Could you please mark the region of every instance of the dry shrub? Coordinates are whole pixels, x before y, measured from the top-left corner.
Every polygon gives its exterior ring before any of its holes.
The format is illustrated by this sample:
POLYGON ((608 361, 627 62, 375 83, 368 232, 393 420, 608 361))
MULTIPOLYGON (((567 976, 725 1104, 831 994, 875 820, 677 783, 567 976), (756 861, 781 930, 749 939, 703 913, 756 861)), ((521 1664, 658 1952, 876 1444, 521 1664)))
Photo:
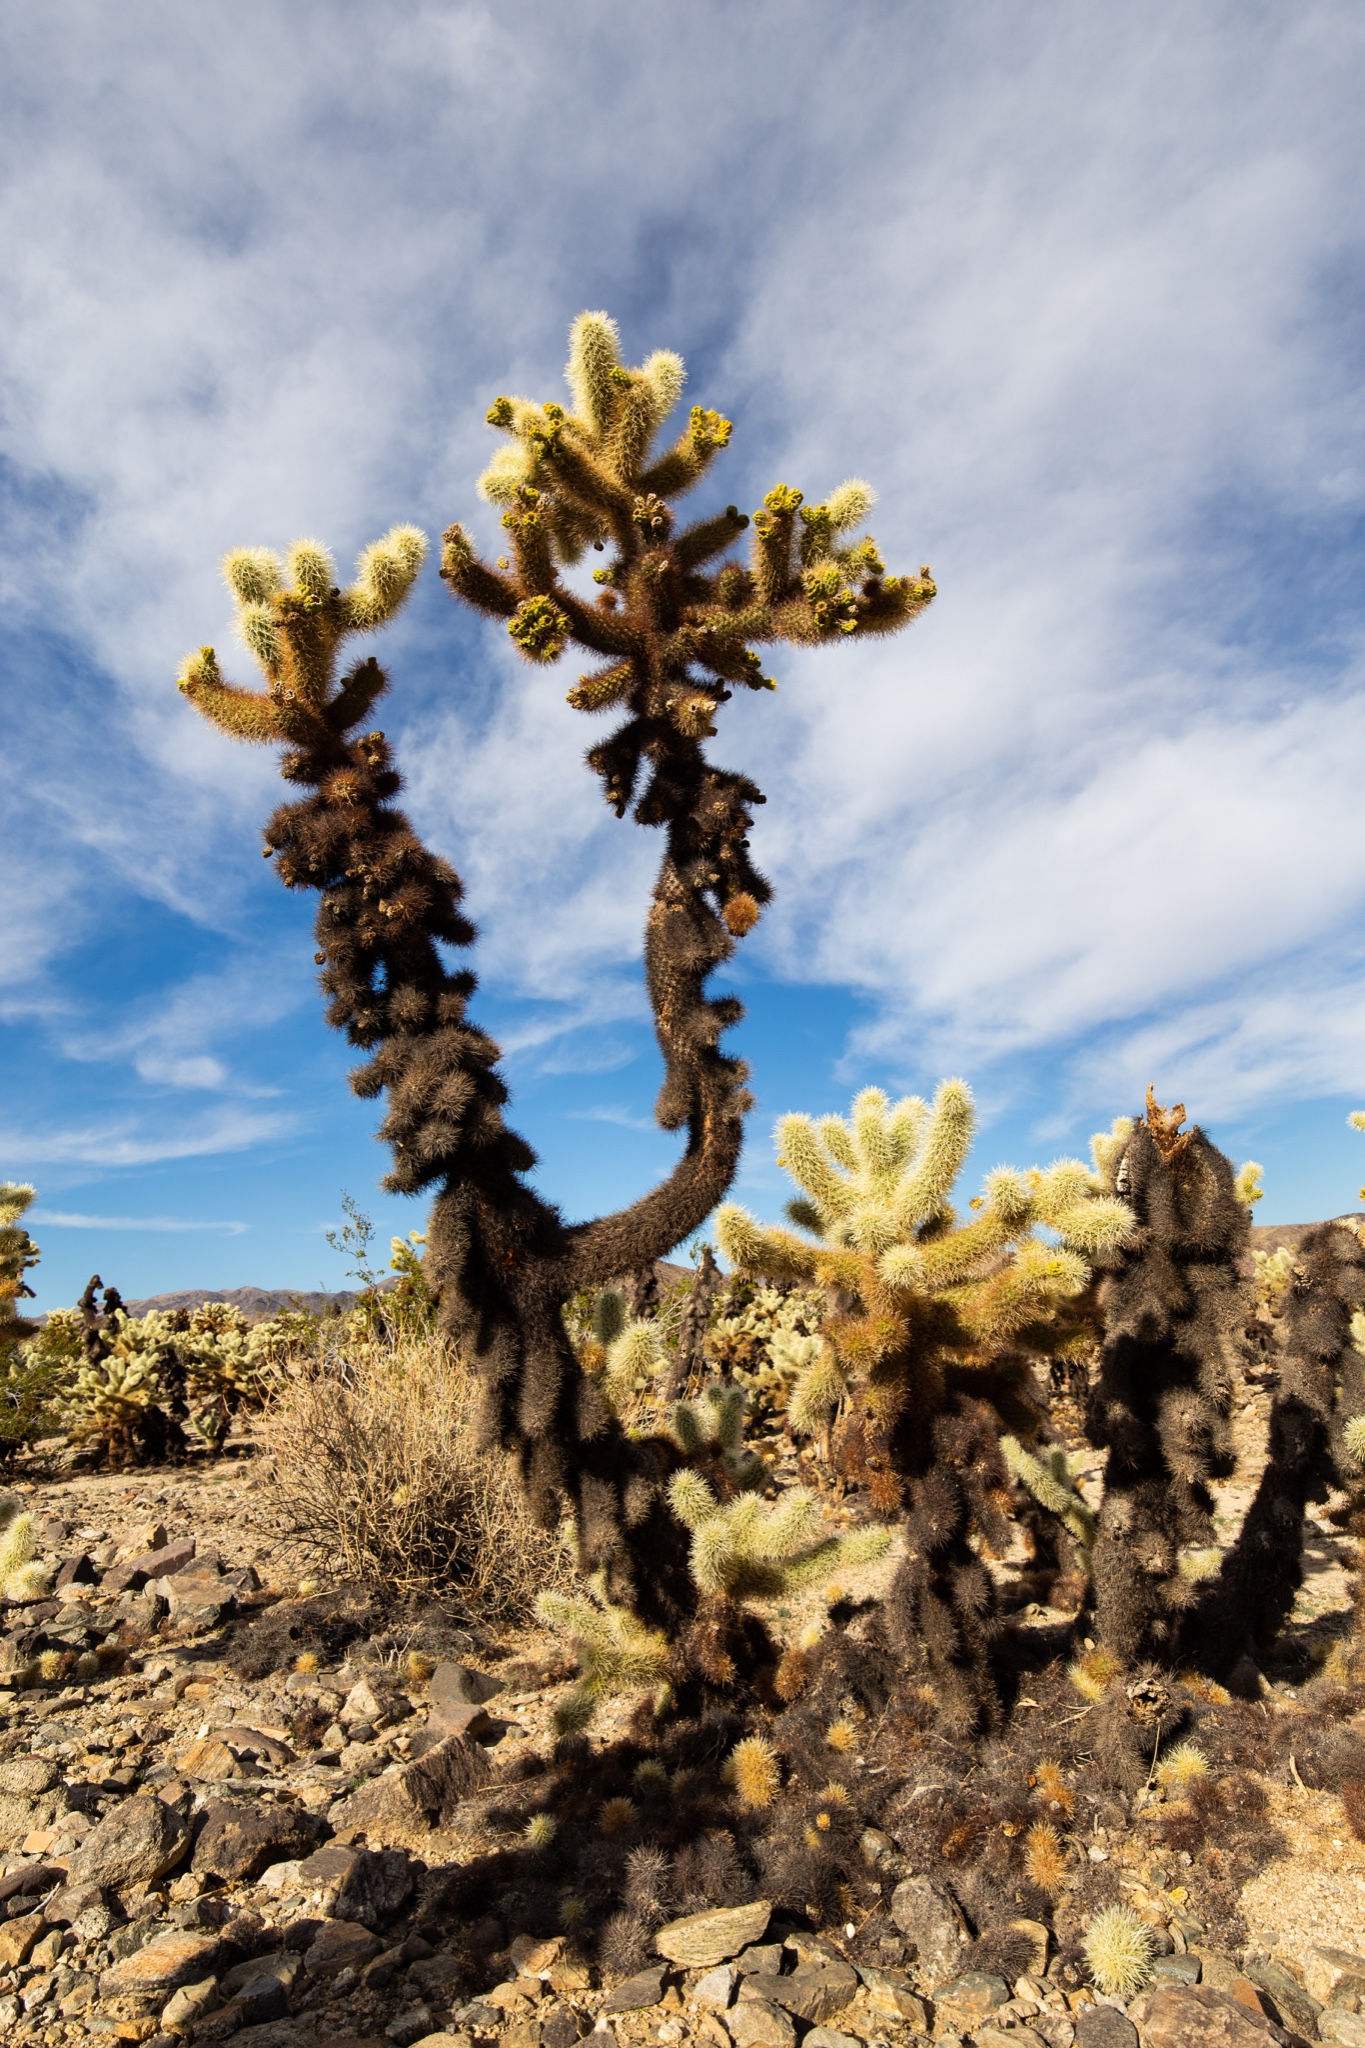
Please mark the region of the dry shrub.
POLYGON ((572 1553, 566 1532, 538 1529, 526 1510, 515 1469, 504 1453, 476 1441, 477 1385, 441 1339, 424 1332, 397 1332, 390 1344, 358 1344, 346 1353, 294 1359, 283 1373, 261 1426, 271 1464, 270 1493, 283 1522, 337 1580, 366 1583, 396 1594, 435 1592, 455 1596, 472 1616, 488 1619, 527 1614, 537 1592, 574 1581, 572 1553))

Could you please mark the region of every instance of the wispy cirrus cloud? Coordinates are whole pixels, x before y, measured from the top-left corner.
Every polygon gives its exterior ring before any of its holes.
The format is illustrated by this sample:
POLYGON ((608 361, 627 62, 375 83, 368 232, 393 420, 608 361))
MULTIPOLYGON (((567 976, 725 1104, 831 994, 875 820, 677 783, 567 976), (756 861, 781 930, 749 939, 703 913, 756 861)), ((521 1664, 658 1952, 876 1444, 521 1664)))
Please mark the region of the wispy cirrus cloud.
POLYGON ((154 1131, 130 1119, 94 1123, 70 1129, 25 1130, 17 1127, 0 1128, 0 1153, 21 1172, 34 1165, 84 1164, 112 1169, 242 1151, 284 1137, 297 1127, 297 1117, 288 1112, 266 1113, 232 1108, 203 1117, 180 1121, 171 1116, 158 1117, 154 1131))
POLYGON ((195 1233, 204 1232, 233 1236, 244 1235, 251 1226, 241 1221, 211 1221, 161 1216, 141 1217, 94 1215, 35 1207, 28 1212, 27 1220, 38 1226, 72 1230, 123 1231, 157 1233, 195 1233))

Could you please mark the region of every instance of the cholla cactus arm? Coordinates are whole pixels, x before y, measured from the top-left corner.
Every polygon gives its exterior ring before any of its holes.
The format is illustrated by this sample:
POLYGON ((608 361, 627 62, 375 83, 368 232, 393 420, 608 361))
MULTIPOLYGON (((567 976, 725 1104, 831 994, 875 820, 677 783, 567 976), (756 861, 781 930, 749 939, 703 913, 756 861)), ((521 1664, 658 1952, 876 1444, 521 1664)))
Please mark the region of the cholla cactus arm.
POLYGON ((635 1393, 638 1380, 650 1380, 663 1362, 663 1351, 657 1326, 648 1320, 638 1320, 628 1324, 607 1348, 606 1366, 603 1378, 604 1389, 613 1406, 619 1410, 635 1393))
POLYGON ((818 1261, 817 1249, 783 1232, 762 1228, 739 1204, 725 1203, 717 1212, 715 1222, 718 1242, 723 1253, 740 1272, 778 1278, 809 1279, 814 1275, 818 1261))
POLYGON ((1011 1472, 1028 1490, 1040 1504, 1059 1518, 1087 1560, 1095 1538, 1097 1517, 1077 1488, 1064 1449, 1056 1446, 1044 1460, 1025 1450, 1014 1436, 1007 1434, 1001 1437, 1001 1449, 1011 1472))
POLYGON ((1250 1208, 1264 1197, 1262 1182, 1263 1168, 1258 1162, 1248 1161, 1239 1168, 1233 1184, 1236 1198, 1250 1208))
POLYGON ((6 1599, 17 1602, 40 1598, 51 1585, 51 1573, 44 1567, 32 1561, 35 1544, 32 1514, 22 1510, 19 1500, 14 1496, 2 1496, 0 1500, 0 1592, 6 1599))
POLYGON ((1076 1253, 1032 1239, 1021 1245, 1007 1266, 998 1274, 969 1289, 950 1289, 945 1292, 956 1308, 964 1327, 979 1343, 1002 1344, 1020 1330, 1043 1320, 1062 1303, 1082 1293, 1090 1281, 1090 1265, 1076 1253))
POLYGON ((898 1192, 895 1208, 897 1223, 905 1230, 926 1221, 942 1208, 965 1162, 975 1127, 975 1111, 970 1091, 961 1080, 949 1079, 940 1084, 929 1112, 914 1165, 898 1192))

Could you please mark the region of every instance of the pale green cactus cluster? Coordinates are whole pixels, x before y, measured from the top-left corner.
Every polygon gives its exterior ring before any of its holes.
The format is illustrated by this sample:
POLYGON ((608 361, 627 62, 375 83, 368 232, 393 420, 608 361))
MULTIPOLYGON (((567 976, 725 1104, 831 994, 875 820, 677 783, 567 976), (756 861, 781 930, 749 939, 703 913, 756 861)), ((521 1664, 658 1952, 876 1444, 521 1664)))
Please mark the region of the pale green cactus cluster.
POLYGON ((890 1545, 890 1532, 881 1527, 836 1534, 823 1533, 823 1513, 817 1498, 804 1488, 792 1488, 770 1503, 751 1490, 723 1503, 698 1471, 684 1470, 676 1474, 668 1487, 671 1507, 692 1534, 690 1562, 693 1578, 701 1593, 733 1602, 787 1599, 884 1556, 890 1545))
POLYGON ((559 1733, 571 1733, 586 1727, 605 1698, 633 1691, 651 1690, 662 1707, 671 1667, 670 1645, 661 1633, 648 1629, 626 1608, 609 1602, 599 1574, 589 1582, 589 1599, 547 1592, 538 1597, 536 1612, 543 1625, 569 1638, 579 1658, 579 1680, 556 1709, 555 1724, 559 1733))

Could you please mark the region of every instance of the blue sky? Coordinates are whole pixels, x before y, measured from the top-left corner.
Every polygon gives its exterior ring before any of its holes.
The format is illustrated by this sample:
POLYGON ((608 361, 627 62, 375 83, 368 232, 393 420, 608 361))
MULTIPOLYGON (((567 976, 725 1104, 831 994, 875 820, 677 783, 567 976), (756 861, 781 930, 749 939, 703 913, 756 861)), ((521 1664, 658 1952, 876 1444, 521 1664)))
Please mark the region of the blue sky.
MULTIPOLYGON (((131 1295, 190 1285, 317 1285, 341 1279, 324 1237, 345 1186, 387 1232, 421 1225, 421 1209, 376 1192, 383 1161, 312 986, 311 902, 282 892, 258 852, 274 770, 195 720, 172 681, 188 646, 232 647, 222 551, 316 533, 346 561, 397 519, 496 531, 472 487, 492 445, 482 415, 500 390, 558 396, 568 320, 585 305, 613 311, 632 359, 671 346, 687 358, 690 394, 736 421, 714 496, 752 508, 778 478, 818 495, 861 473, 882 496, 872 526, 892 566, 934 565, 939 601, 898 640, 781 660, 779 694, 728 707, 714 751, 768 791, 754 845, 779 895, 736 968, 758 1101, 739 1194, 771 1215, 783 1195, 768 1136, 780 1110, 840 1108, 865 1081, 923 1090, 956 1071, 978 1090, 981 1169, 1074 1151, 1153 1083, 1267 1175, 1260 1220, 1299 1220, 1355 1206, 1365 1152, 1345 1113, 1365 1099, 1362 310, 1364 16, 1350 4, 930 8, 913 0, 460 4, 65 2, 10 14, 0 31, 0 489, 6 899, 0 922, 0 1172, 38 1185, 39 1304, 70 1301, 95 1267, 131 1295)), ((505 1044, 517 1120, 542 1154, 541 1185, 574 1216, 627 1199, 667 1168, 673 1145, 649 1123, 658 1070, 639 985, 638 941, 656 847, 607 813, 581 761, 588 723, 562 703, 572 675, 520 666, 506 637, 453 606, 432 573, 379 650, 395 681, 386 712, 420 828, 460 867, 480 930, 478 1016, 505 1044)))

